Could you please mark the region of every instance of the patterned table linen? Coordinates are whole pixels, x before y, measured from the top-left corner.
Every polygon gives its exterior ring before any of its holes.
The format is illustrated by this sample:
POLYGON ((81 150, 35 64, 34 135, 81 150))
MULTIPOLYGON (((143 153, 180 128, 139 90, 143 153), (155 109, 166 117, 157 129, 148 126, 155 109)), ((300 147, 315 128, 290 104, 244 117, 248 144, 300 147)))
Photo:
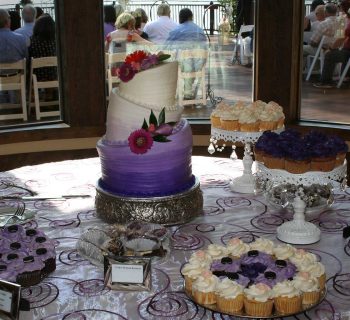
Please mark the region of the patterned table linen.
MULTIPOLYGON (((36 220, 26 224, 25 227, 39 227, 57 243, 57 269, 39 284, 22 290, 22 295, 31 302, 31 311, 21 312, 20 319, 45 319, 50 320, 67 319, 112 320, 126 319, 131 320, 144 319, 148 320, 159 319, 185 320, 190 319, 235 319, 218 313, 213 313, 195 305, 183 292, 183 281, 180 271, 182 265, 187 261, 194 250, 205 248, 211 243, 226 244, 231 237, 239 237, 248 243, 258 237, 263 236, 277 242, 275 231, 278 226, 292 217, 290 212, 267 206, 263 195, 246 195, 232 192, 229 187, 230 178, 242 175, 242 162, 222 158, 202 157, 193 157, 193 172, 200 180, 204 198, 204 215, 184 225, 170 228, 172 236, 170 257, 153 263, 152 277, 153 285, 153 292, 127 293, 112 291, 103 285, 103 271, 78 255, 75 246, 77 240, 90 226, 103 228, 107 225, 96 217, 94 207, 95 184, 100 176, 100 162, 98 158, 60 162, 19 168, 11 171, 0 173, 0 196, 9 195, 30 195, 24 190, 10 185, 17 185, 35 191, 40 194, 46 193, 69 194, 91 194, 91 198, 79 198, 59 200, 26 201, 26 207, 36 212, 36 220)), ((323 212, 307 216, 308 220, 318 225, 322 231, 321 242, 312 245, 296 246, 314 252, 326 267, 328 295, 323 303, 305 314, 283 319, 350 319, 350 241, 342 238, 342 228, 350 224, 350 189, 335 194, 335 205, 323 212)), ((20 200, 7 200, 1 199, 0 207, 19 205, 20 200)))

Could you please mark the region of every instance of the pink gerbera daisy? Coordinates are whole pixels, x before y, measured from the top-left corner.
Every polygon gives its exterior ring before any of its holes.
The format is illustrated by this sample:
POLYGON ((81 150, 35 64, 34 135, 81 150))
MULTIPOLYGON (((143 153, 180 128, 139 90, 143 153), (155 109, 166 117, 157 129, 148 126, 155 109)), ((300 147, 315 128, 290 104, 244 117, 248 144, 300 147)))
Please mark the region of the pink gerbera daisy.
POLYGON ((127 82, 134 78, 135 72, 135 71, 132 66, 132 65, 128 63, 124 63, 120 66, 119 71, 119 78, 122 80, 120 81, 127 82))
POLYGON ((130 146, 131 151, 137 154, 143 154, 147 152, 147 150, 151 148, 153 144, 153 140, 151 134, 147 131, 143 129, 139 129, 131 133, 128 139, 129 143, 129 148, 130 146))

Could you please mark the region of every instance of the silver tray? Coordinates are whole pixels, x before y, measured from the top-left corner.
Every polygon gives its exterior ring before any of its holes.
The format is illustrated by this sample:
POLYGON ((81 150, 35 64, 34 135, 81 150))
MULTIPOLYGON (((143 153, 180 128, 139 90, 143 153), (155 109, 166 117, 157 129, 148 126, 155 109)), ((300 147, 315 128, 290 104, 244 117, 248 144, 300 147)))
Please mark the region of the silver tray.
POLYGON ((318 302, 314 304, 302 305, 302 309, 299 311, 295 313, 290 313, 282 314, 278 313, 273 310, 272 314, 268 316, 258 316, 260 317, 247 315, 244 311, 236 313, 228 313, 220 311, 215 304, 208 305, 204 304, 200 304, 196 302, 195 301, 191 293, 187 292, 185 289, 185 282, 183 283, 184 291, 189 298, 196 304, 202 307, 212 311, 237 317, 241 318, 256 319, 271 319, 291 316, 300 314, 301 313, 305 312, 315 307, 321 303, 325 298, 327 294, 327 288, 324 288, 322 292, 321 293, 320 298, 318 302))

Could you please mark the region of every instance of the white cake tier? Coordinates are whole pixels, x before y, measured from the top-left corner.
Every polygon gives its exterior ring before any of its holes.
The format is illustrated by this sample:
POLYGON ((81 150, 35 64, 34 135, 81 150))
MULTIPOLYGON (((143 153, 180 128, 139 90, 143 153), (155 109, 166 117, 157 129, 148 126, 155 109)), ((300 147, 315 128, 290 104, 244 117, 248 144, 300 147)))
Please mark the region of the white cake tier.
POLYGON ((147 107, 154 110, 160 110, 164 107, 167 109, 174 108, 177 85, 178 65, 177 61, 169 62, 162 63, 152 68, 137 73, 131 81, 127 82, 121 82, 119 85, 119 94, 126 99, 138 105, 147 107))
MULTIPOLYGON (((105 140, 118 143, 125 142, 133 131, 141 129, 144 119, 149 123, 149 118, 152 109, 156 117, 158 118, 160 111, 164 106, 158 109, 146 107, 135 103, 124 98, 119 94, 119 89, 117 88, 112 90, 110 96, 110 100, 107 113, 106 131, 105 140)), ((171 108, 171 110, 166 109, 165 116, 165 122, 176 122, 180 120, 183 108, 171 108)), ((157 102, 158 100, 157 96, 153 96, 153 101, 157 102)), ((138 96, 138 91, 135 91, 135 96, 138 96)))

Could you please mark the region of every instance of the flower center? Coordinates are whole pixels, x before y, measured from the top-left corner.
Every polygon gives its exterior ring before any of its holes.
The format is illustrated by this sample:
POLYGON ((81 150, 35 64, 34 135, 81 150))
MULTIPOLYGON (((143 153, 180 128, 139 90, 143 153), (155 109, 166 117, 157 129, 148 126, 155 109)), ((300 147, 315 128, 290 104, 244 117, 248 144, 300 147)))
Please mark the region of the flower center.
POLYGON ((136 140, 136 144, 138 147, 142 147, 146 142, 146 139, 143 137, 138 137, 136 140))

